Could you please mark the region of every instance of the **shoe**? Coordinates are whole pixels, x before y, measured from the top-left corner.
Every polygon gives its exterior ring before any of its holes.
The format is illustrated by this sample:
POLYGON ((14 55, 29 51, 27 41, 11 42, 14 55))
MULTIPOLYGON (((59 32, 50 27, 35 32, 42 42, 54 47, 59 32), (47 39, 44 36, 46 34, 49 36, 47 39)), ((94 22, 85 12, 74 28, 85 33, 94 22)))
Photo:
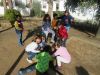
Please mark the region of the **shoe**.
POLYGON ((57 66, 56 65, 56 70, 61 70, 61 67, 57 66))
POLYGON ((34 62, 33 61, 28 59, 27 57, 27 61, 30 63, 34 62))
POLYGON ((19 70, 18 75, 24 75, 23 71, 19 70))

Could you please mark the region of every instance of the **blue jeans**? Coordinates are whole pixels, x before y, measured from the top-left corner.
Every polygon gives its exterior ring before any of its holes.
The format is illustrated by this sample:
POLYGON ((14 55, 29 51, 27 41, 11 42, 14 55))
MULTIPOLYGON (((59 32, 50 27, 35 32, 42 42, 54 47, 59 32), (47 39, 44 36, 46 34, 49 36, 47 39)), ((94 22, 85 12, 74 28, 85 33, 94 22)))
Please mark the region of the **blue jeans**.
POLYGON ((32 60, 33 57, 35 57, 36 53, 31 52, 27 52, 28 56, 28 59, 31 60, 32 60))
POLYGON ((65 25, 65 27, 67 31, 68 33, 70 29, 71 28, 69 23, 66 27, 65 25))
POLYGON ((15 29, 17 36, 18 40, 18 44, 21 45, 23 44, 22 39, 22 31, 21 30, 17 30, 15 29))
POLYGON ((35 67, 36 64, 37 63, 33 64, 25 68, 19 70, 18 75, 26 75, 26 74, 31 72, 37 69, 35 67))

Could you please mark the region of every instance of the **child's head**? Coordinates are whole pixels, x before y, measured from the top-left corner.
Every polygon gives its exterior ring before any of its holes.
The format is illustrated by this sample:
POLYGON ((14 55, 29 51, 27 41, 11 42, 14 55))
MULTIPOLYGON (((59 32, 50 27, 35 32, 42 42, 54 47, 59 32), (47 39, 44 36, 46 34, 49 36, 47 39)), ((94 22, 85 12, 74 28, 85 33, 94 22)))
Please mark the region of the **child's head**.
POLYGON ((41 42, 41 38, 40 37, 36 37, 35 42, 38 44, 42 43, 41 42))
POLYGON ((57 14, 55 12, 53 15, 54 20, 55 19, 57 18, 57 14))
POLYGON ((20 21, 21 20, 21 16, 18 16, 17 14, 16 19, 16 20, 20 21))
POLYGON ((49 15, 50 14, 45 14, 43 20, 44 22, 49 21, 51 21, 51 19, 49 15))
POLYGON ((61 19, 60 25, 63 25, 64 27, 65 23, 63 20, 62 20, 61 19))
POLYGON ((69 15, 69 11, 67 9, 64 13, 64 15, 68 16, 69 15))
POLYGON ((55 49, 58 49, 61 45, 57 42, 55 43, 54 43, 52 47, 55 49))

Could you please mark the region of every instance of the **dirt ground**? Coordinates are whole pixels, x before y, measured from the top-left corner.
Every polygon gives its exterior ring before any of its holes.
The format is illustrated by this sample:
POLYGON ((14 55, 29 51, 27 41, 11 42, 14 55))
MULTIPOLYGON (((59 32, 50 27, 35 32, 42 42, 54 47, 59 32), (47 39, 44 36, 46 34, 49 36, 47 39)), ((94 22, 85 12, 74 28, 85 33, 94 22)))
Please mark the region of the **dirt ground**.
MULTIPOLYGON (((69 35, 69 38, 67 42, 67 48, 69 52, 70 53, 72 58, 72 62, 69 64, 64 64, 62 65, 62 69, 59 71, 64 75, 99 75, 100 73, 99 68, 100 70, 100 40, 93 38, 87 37, 89 36, 85 33, 79 31, 75 29, 71 28, 69 35)), ((17 40, 16 40, 17 38, 13 27, 12 29, 5 31, 1 33, 0 34, 0 75, 17 75, 18 70, 21 68, 22 68, 26 67, 30 65, 31 64, 27 63, 26 59, 27 57, 26 53, 23 53, 24 49, 27 44, 31 42, 31 37, 26 40, 23 47, 19 47, 17 44, 17 40), (17 60, 18 58, 19 60, 17 60), (19 61, 19 63, 17 62, 19 61), (19 58, 20 56, 20 59, 19 58)), ((34 21, 30 21, 30 20, 26 22, 24 28, 25 26, 25 30, 28 30, 38 26, 39 25, 41 25, 40 21, 35 21, 35 23, 31 23, 34 21)), ((27 34, 27 31, 25 31, 23 35, 24 40, 27 34)), ((35 72, 31 72, 33 73, 26 74, 29 75, 36 75, 35 72)), ((57 75, 57 73, 53 74, 53 71, 51 75, 57 75)))

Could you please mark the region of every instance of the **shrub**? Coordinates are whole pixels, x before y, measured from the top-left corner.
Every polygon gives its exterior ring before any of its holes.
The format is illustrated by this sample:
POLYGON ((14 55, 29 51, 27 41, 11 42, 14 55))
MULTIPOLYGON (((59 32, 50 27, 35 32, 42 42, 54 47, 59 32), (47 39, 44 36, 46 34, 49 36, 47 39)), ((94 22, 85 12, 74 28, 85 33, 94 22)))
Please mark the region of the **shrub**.
POLYGON ((3 6, 3 0, 1 0, 0 5, 1 6, 3 6))
POLYGON ((43 13, 41 10, 41 5, 39 1, 33 0, 32 8, 31 11, 31 15, 29 16, 34 16, 41 17, 43 13))
POLYGON ((53 12, 55 13, 59 16, 62 16, 63 15, 63 11, 57 11, 53 12))
POLYGON ((4 17, 7 21, 8 19, 13 27, 14 20, 15 22, 16 19, 17 14, 19 16, 21 16, 20 12, 14 9, 10 9, 6 10, 6 11, 4 15, 4 17))

